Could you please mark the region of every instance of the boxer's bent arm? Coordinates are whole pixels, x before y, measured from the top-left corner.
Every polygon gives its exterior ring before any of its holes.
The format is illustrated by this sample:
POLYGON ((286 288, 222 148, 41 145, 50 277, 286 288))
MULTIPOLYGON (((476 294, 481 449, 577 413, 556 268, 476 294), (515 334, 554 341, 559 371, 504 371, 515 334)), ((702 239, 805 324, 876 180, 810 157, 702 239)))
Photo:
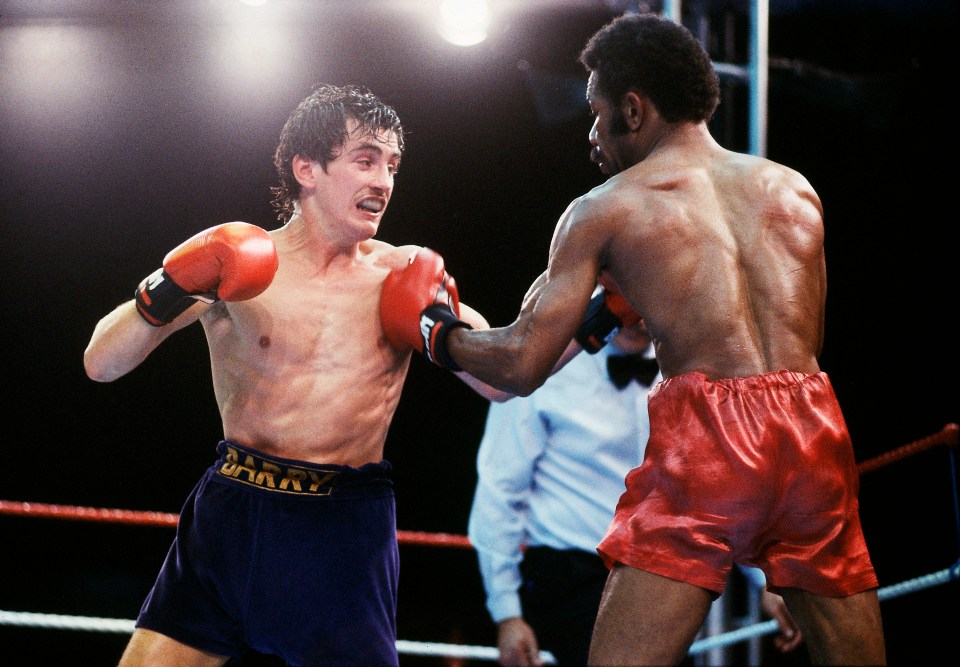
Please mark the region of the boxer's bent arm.
POLYGON ((211 306, 199 301, 179 316, 169 325, 162 327, 151 326, 137 313, 135 301, 131 299, 117 307, 99 321, 85 350, 83 359, 85 372, 90 379, 100 382, 110 382, 123 376, 135 368, 170 335, 196 321, 211 306))
POLYGON ((239 301, 250 299, 262 293, 271 283, 279 265, 276 247, 269 233, 257 226, 242 222, 230 222, 211 227, 191 237, 166 254, 161 267, 138 284, 133 300, 118 307, 98 322, 84 355, 84 367, 89 378, 106 383, 123 376, 135 368, 165 339, 174 332, 196 321, 216 300, 239 301), (155 330, 145 329, 143 324, 155 330))

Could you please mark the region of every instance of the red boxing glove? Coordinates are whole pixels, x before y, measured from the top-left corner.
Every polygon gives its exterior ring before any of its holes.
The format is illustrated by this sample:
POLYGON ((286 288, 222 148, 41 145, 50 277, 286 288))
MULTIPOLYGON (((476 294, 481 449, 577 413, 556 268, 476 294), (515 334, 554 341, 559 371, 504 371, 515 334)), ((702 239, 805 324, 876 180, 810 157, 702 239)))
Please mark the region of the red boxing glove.
POLYGON ((630 306, 620 292, 612 278, 605 271, 600 277, 599 283, 602 287, 591 299, 587 311, 574 339, 590 354, 594 354, 607 344, 622 328, 636 325, 642 318, 630 306))
POLYGON ((135 294, 137 311, 152 326, 162 326, 171 322, 197 300, 211 303, 217 300, 236 301, 250 299, 260 294, 271 284, 278 267, 277 250, 269 233, 257 226, 241 222, 230 222, 213 227, 195 235, 169 252, 164 259, 163 266, 142 281, 135 294))
POLYGON ((445 271, 442 257, 428 248, 422 248, 409 257, 407 266, 390 272, 383 284, 380 306, 382 324, 387 338, 394 347, 401 350, 412 348, 423 354, 431 361, 441 367, 456 371, 462 370, 449 355, 446 348, 446 338, 450 330, 457 327, 472 328, 469 324, 459 319, 459 299, 455 280, 445 271))

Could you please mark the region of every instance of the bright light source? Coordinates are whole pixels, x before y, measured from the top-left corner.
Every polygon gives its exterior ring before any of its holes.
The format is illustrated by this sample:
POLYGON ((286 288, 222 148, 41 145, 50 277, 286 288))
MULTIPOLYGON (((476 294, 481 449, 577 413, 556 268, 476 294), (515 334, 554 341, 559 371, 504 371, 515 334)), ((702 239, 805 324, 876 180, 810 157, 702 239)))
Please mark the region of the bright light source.
POLYGON ((266 4, 267 0, 238 0, 243 4, 250 6, 261 6, 266 4))
POLYGON ((486 39, 490 18, 490 11, 486 0, 443 0, 440 9, 440 16, 437 28, 442 37, 449 42, 458 46, 471 46, 479 43, 486 39))

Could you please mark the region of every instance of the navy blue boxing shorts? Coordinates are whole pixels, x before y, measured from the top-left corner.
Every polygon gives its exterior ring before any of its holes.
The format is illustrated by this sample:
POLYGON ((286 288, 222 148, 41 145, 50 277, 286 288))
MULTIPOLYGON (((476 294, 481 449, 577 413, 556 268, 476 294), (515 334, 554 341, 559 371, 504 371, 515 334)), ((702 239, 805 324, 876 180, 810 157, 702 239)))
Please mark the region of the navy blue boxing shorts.
POLYGON ((155 631, 193 647, 221 655, 238 657, 251 650, 282 657, 290 665, 311 666, 332 665, 397 666, 396 610, 399 563, 395 514, 395 500, 388 461, 354 468, 271 457, 229 441, 218 444, 219 460, 209 468, 189 496, 180 515, 176 536, 157 579, 140 612, 135 626, 155 631))

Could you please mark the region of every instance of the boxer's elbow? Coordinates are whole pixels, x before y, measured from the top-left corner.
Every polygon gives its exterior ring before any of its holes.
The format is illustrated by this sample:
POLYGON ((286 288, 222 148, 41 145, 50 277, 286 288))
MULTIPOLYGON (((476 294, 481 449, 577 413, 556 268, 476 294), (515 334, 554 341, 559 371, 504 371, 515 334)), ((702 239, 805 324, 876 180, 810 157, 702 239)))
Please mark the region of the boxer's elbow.
POLYGON ((104 383, 111 382, 123 376, 140 362, 119 358, 98 346, 91 344, 84 350, 83 361, 84 371, 88 378, 94 381, 104 383))
POLYGON ((120 375, 113 371, 109 364, 105 363, 102 356, 97 354, 89 348, 85 352, 83 358, 84 371, 89 379, 98 382, 109 382, 115 380, 120 375))
POLYGON ((507 353, 507 358, 513 361, 503 365, 507 371, 505 379, 506 389, 518 396, 527 397, 542 386, 550 374, 550 367, 544 365, 543 361, 525 350, 523 345, 518 345, 507 353))

